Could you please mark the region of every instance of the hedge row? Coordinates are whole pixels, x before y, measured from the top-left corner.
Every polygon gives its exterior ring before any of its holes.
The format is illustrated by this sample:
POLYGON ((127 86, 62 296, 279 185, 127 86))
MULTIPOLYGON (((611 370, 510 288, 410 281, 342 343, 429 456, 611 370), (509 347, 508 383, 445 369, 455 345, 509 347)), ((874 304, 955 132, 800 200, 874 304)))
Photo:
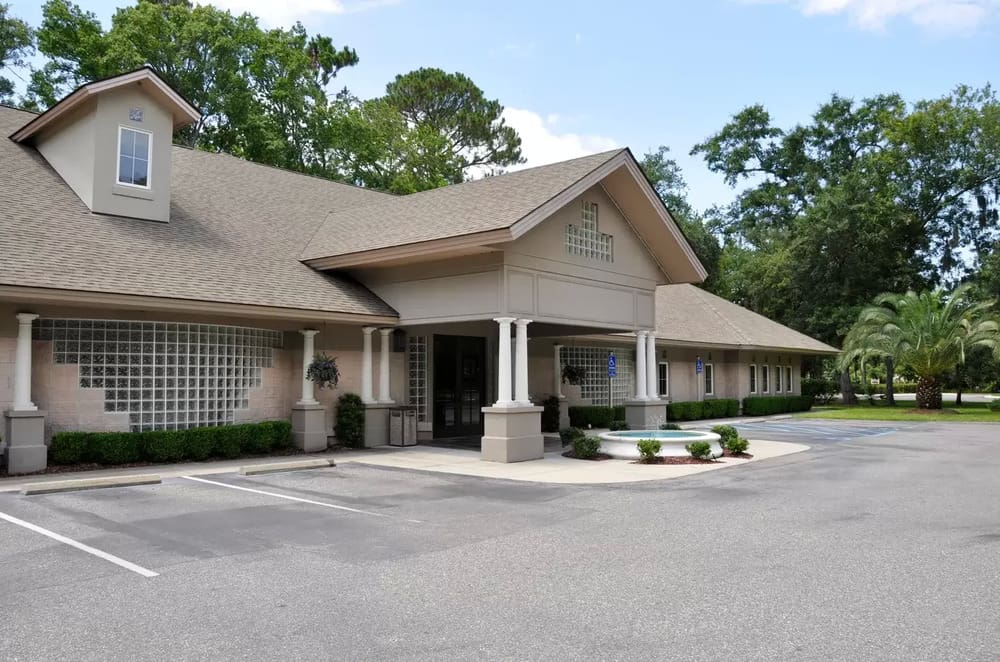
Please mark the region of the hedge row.
POLYGON ((801 396, 746 397, 743 401, 743 415, 748 416, 756 416, 803 411, 807 411, 813 407, 813 396, 801 396))
POLYGON ((570 406, 569 410, 570 426, 581 429, 596 428, 609 428, 613 421, 625 420, 625 406, 612 407, 604 406, 570 406))
POLYGON ((48 449, 50 464, 69 465, 85 462, 111 465, 141 462, 166 463, 185 461, 203 461, 213 457, 234 458, 244 455, 261 454, 291 446, 291 424, 287 421, 266 421, 258 423, 196 428, 185 430, 160 430, 140 432, 61 432, 54 434, 48 449))
POLYGON ((736 399, 712 399, 714 400, 679 402, 672 403, 667 406, 667 419, 671 421, 685 421, 738 416, 740 401, 736 399))

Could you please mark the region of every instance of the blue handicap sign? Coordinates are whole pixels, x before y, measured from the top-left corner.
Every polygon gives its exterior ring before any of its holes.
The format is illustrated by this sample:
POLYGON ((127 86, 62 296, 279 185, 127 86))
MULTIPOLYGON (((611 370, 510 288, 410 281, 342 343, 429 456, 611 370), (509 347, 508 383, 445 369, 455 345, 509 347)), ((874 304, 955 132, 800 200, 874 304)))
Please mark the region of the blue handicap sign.
POLYGON ((696 360, 696 373, 700 375, 703 371, 703 361, 701 357, 699 356, 696 360))
POLYGON ((613 354, 609 354, 607 367, 608 377, 612 378, 616 377, 617 367, 617 362, 615 354, 611 353, 613 354))

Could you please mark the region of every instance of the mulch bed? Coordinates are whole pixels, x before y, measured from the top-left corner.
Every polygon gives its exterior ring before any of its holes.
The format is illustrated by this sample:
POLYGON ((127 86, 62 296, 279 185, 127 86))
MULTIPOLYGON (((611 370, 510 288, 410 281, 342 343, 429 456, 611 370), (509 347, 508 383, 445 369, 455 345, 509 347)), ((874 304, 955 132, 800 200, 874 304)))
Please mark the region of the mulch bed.
POLYGON ((573 459, 579 459, 593 461, 600 461, 609 460, 613 459, 612 456, 602 453, 598 453, 591 457, 585 457, 583 458, 577 457, 574 451, 570 450, 563 453, 562 452, 562 456, 573 459))
POLYGON ((746 453, 733 453, 728 450, 724 450, 723 455, 725 457, 730 457, 744 459, 750 459, 754 457, 752 454, 746 453))
POLYGON ((716 460, 695 458, 690 456, 658 456, 649 461, 637 460, 632 463, 639 464, 681 465, 696 464, 713 464, 719 462, 716 460))

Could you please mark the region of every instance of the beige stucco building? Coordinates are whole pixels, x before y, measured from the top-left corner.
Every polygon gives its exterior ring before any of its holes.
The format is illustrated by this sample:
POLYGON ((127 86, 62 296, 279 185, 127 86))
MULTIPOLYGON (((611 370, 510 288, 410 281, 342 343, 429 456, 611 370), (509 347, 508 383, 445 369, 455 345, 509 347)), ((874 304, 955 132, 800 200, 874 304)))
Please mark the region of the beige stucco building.
POLYGON ((172 145, 173 131, 197 119, 199 113, 148 68, 82 87, 42 115, 0 107, 0 180, 0 405, 7 462, 13 472, 44 466, 46 440, 56 431, 172 429, 291 417, 298 444, 308 449, 324 448, 332 435, 337 396, 356 391, 368 405, 368 444, 385 444, 388 409, 403 405, 416 409, 420 439, 481 437, 484 459, 510 461, 541 456, 540 400, 561 392, 565 403, 627 403, 647 420, 669 401, 798 392, 800 357, 835 350, 694 287, 706 273, 628 150, 619 150, 407 196, 395 196, 172 145), (304 377, 305 364, 319 351, 336 357, 342 377, 337 390, 317 390, 304 377), (564 387, 556 377, 567 362, 586 369, 588 378, 579 387, 564 387), (607 378, 608 353, 617 359, 617 377, 607 378))

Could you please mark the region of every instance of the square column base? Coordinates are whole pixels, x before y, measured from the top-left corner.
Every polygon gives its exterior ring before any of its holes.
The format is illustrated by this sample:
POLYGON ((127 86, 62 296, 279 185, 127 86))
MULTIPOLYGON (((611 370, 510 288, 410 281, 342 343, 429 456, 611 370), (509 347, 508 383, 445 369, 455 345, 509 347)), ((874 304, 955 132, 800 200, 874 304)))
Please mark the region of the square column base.
POLYGON ((45 443, 45 431, 44 427, 45 411, 19 411, 11 410, 4 413, 3 437, 6 444, 6 465, 8 473, 13 475, 31 473, 45 470, 47 466, 47 447, 45 443))
POLYGON ((383 403, 365 404, 365 413, 364 448, 387 445, 389 442, 389 409, 397 406, 395 404, 383 403))
POLYGON ((484 435, 481 442, 481 459, 485 461, 508 463, 542 459, 544 455, 544 438, 541 432, 541 414, 544 408, 535 406, 518 406, 514 407, 485 407, 481 409, 484 414, 484 435))
POLYGON ((652 401, 632 401, 626 403, 626 422, 631 430, 658 430, 660 425, 667 422, 666 407, 667 403, 663 400, 654 400, 652 401))
POLYGON ((328 432, 326 428, 326 409, 322 404, 308 405, 298 404, 293 406, 291 416, 293 439, 295 446, 307 452, 317 452, 326 450, 328 443, 328 432))

